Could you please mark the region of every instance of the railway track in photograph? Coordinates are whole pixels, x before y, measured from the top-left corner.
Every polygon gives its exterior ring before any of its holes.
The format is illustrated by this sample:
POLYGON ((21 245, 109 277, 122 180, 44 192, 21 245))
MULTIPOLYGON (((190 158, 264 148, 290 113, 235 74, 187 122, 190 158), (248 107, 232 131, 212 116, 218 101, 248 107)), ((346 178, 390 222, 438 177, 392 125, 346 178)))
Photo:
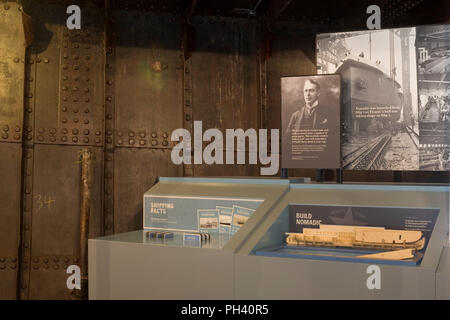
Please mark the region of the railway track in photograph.
POLYGON ((378 167, 383 158, 383 155, 391 139, 391 134, 384 134, 370 141, 344 156, 343 161, 343 168, 349 170, 370 170, 375 168, 373 167, 378 167))

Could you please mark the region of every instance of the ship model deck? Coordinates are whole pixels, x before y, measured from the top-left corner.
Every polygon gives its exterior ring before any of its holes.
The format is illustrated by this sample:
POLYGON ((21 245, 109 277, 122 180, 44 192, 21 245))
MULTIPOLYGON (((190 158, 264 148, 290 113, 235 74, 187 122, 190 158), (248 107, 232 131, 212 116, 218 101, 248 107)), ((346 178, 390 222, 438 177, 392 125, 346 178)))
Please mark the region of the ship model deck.
POLYGON ((304 228, 302 233, 287 233, 286 242, 288 246, 311 246, 334 247, 345 247, 375 249, 393 249, 392 253, 388 254, 375 254, 370 256, 376 258, 397 260, 411 258, 415 250, 420 250, 424 247, 425 239, 421 231, 411 230, 398 230, 386 229, 382 227, 369 227, 336 225, 326 225, 322 224, 319 228, 304 228))

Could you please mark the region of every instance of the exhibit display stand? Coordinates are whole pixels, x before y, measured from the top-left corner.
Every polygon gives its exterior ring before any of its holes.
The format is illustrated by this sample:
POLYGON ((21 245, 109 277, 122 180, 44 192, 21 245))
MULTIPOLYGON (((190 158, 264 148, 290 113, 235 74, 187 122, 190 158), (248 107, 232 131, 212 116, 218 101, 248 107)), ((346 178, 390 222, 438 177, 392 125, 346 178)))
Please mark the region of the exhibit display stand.
POLYGON ((253 229, 264 220, 284 194, 288 192, 290 182, 309 182, 309 178, 292 180, 248 178, 160 178, 159 182, 144 195, 144 230, 125 233, 89 240, 89 299, 234 299, 234 252, 243 245, 253 229), (147 232, 170 230, 173 237, 169 239, 159 239, 147 238, 147 232), (196 238, 201 232, 210 234, 210 239, 206 241, 196 238), (236 219, 222 221, 223 216, 231 211, 236 219), (219 212, 221 221, 219 226, 219 212))
POLYGON ((256 230, 236 255, 236 270, 235 285, 236 299, 436 299, 435 277, 443 246, 447 240, 448 224, 448 187, 430 186, 334 184, 307 184, 303 185, 292 185, 289 191, 256 230), (301 204, 330 206, 334 209, 338 206, 345 208, 340 215, 334 214, 341 225, 358 215, 358 210, 347 209, 365 207, 373 210, 412 209, 420 210, 433 208, 439 211, 429 240, 420 263, 407 265, 393 261, 373 260, 359 261, 346 257, 342 259, 342 254, 334 252, 315 255, 309 252, 299 256, 287 250, 273 249, 282 244, 284 234, 289 228, 289 204, 301 204))
POLYGON ((445 186, 417 185, 357 184, 314 184, 299 180, 278 179, 163 178, 144 195, 144 230, 131 232, 89 240, 89 299, 440 299, 449 297, 450 267, 449 248, 444 246, 448 240, 448 206, 449 188, 445 186), (379 227, 383 222, 391 229, 399 221, 408 228, 414 225, 423 230, 425 245, 414 258, 400 261, 360 258, 354 252, 366 252, 368 248, 301 248, 286 246, 286 234, 294 220, 312 227, 318 220, 322 225, 333 222, 337 225, 356 225, 358 221, 367 227, 379 227), (170 238, 152 237, 166 232, 170 238), (210 234, 210 239, 204 240, 197 235, 210 234), (293 219, 300 210, 299 221, 293 219))

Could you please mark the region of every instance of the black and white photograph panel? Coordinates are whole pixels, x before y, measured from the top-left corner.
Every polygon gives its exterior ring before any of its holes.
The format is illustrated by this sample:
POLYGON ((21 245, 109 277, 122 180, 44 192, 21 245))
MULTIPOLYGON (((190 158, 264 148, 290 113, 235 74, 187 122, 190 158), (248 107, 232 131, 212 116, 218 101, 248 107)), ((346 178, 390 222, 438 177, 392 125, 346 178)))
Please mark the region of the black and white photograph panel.
POLYGON ((343 86, 342 93, 343 98, 342 115, 342 167, 348 170, 419 170, 419 142, 416 57, 415 43, 416 33, 415 27, 392 29, 320 34, 316 37, 317 61, 318 74, 335 72, 342 75, 343 86))
POLYGON ((286 77, 281 78, 282 104, 282 168, 340 168, 340 102, 341 80, 339 75, 312 75, 310 76, 286 77))
POLYGON ((450 145, 450 97, 449 93, 450 81, 450 25, 433 25, 431 26, 423 26, 417 27, 417 39, 416 44, 418 59, 418 92, 419 114, 420 154, 420 170, 448 170, 448 153, 450 145))

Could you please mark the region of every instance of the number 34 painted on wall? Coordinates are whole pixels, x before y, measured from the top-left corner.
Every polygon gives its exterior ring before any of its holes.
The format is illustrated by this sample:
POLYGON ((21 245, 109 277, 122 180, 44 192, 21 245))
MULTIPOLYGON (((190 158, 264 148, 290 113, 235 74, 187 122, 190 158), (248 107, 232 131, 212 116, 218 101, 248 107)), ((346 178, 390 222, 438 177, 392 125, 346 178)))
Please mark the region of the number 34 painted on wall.
POLYGON ((34 196, 37 206, 36 212, 40 212, 38 211, 45 207, 47 207, 48 209, 52 209, 51 208, 52 203, 56 202, 56 199, 52 199, 50 195, 46 195, 42 196, 41 194, 38 194, 34 196))

